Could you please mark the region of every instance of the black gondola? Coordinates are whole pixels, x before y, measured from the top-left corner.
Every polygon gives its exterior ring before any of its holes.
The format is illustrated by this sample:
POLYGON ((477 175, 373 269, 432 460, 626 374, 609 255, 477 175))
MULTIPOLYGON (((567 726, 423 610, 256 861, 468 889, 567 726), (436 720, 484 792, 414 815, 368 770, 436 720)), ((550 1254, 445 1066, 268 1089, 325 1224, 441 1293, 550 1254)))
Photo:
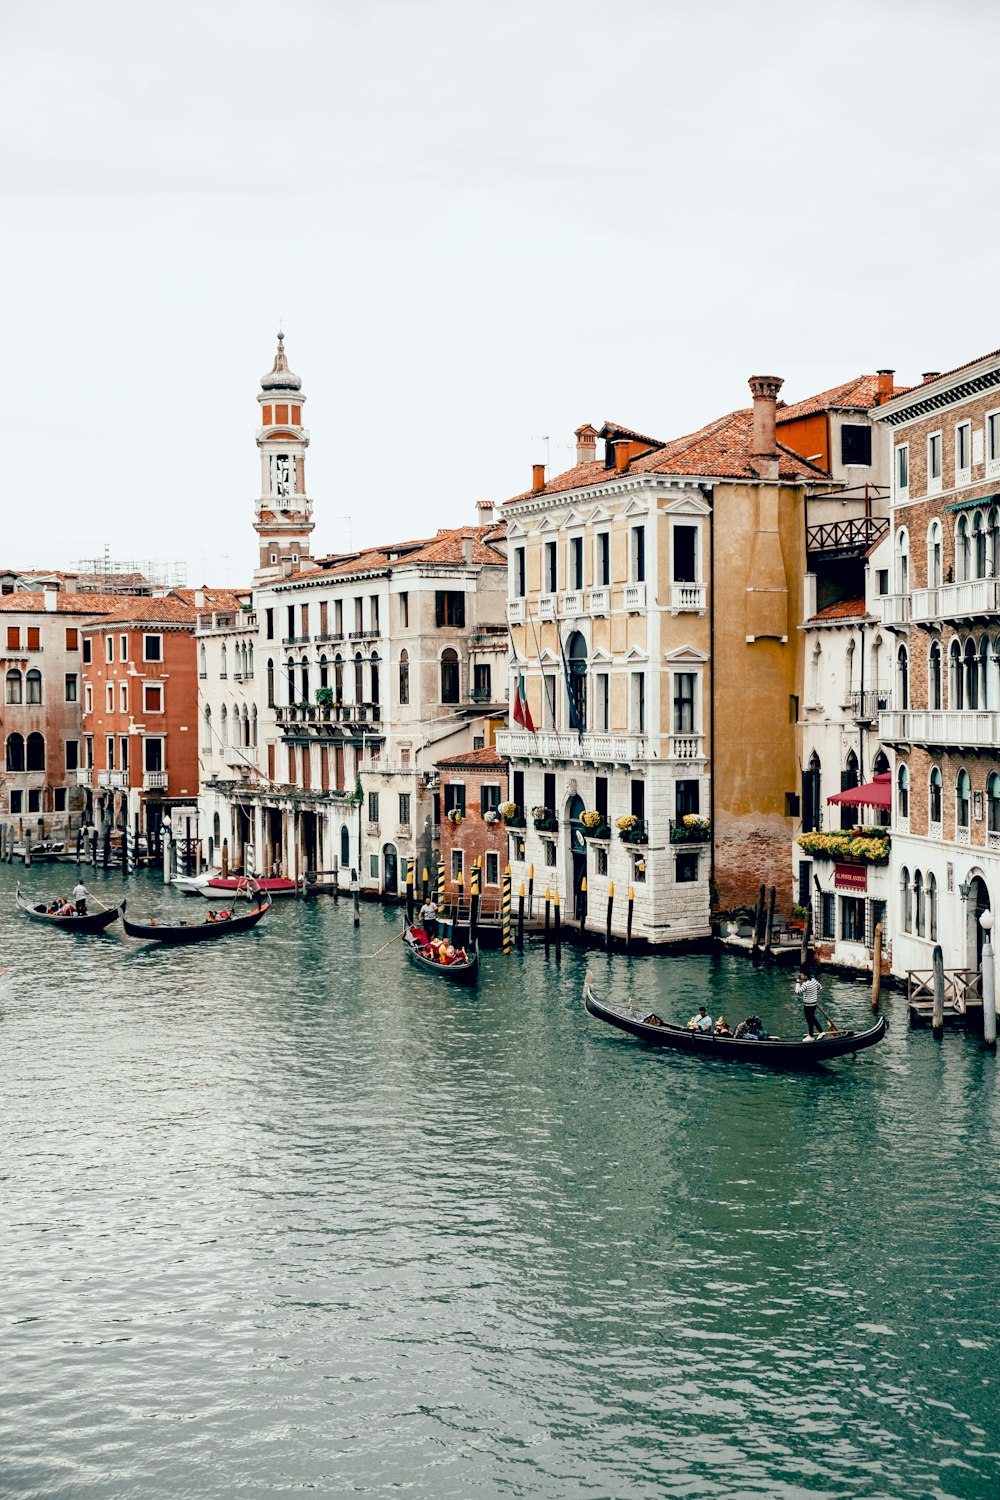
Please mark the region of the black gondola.
POLYGON ((583 995, 585 1008, 594 1017, 653 1044, 700 1056, 715 1057, 729 1061, 749 1062, 782 1067, 808 1067, 833 1058, 852 1054, 877 1044, 885 1035, 887 1024, 884 1015, 871 1027, 863 1031, 826 1032, 811 1039, 739 1038, 695 1030, 642 1016, 640 1012, 604 1000, 594 992, 588 974, 583 995))
POLYGON ((449 963, 442 963, 435 958, 427 956, 423 950, 428 946, 427 936, 423 928, 406 926, 403 932, 403 941, 411 958, 419 969, 458 984, 470 986, 477 982, 479 969, 479 950, 477 944, 465 960, 452 959, 449 963))
POLYGON ((124 900, 121 906, 80 915, 75 912, 66 916, 50 913, 44 904, 32 905, 22 893, 19 884, 16 890, 16 901, 21 910, 31 919, 67 931, 82 933, 92 933, 102 931, 116 921, 124 909, 124 900))
POLYGON ((258 893, 258 905, 241 917, 230 916, 224 919, 208 919, 203 922, 181 922, 177 924, 162 924, 153 920, 145 924, 130 921, 125 914, 125 902, 122 903, 123 922, 126 935, 167 944, 187 944, 210 940, 250 930, 258 923, 270 908, 271 899, 267 892, 258 893))

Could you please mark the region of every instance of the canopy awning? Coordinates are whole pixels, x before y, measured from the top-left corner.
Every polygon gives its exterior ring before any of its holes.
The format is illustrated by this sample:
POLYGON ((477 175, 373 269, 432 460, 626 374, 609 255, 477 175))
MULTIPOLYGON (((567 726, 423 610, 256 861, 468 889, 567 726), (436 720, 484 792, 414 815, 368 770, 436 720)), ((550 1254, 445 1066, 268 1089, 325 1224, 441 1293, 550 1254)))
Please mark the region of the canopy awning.
POLYGON ((887 810, 891 808, 892 799, 891 776, 889 772, 877 774, 872 782, 861 785, 830 796, 826 799, 828 803, 851 806, 864 806, 887 810))

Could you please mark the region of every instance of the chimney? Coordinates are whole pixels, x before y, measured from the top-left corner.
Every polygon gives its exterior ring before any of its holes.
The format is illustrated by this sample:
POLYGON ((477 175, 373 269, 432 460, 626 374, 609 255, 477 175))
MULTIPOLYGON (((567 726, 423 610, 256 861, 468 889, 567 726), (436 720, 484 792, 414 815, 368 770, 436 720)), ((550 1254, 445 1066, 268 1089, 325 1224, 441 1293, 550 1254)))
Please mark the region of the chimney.
POLYGON ((293 572, 294 566, 291 556, 284 556, 280 558, 281 578, 290 578, 293 572))
POLYGON ((194 598, 194 605, 196 609, 203 610, 205 606, 205 595, 204 588, 195 589, 194 598))
POLYGON ((58 602, 57 598, 59 590, 58 584, 52 583, 45 583, 43 590, 45 608, 47 612, 57 612, 58 608, 58 602))
POLYGON ((761 478, 775 480, 778 476, 778 461, 775 437, 775 425, 777 397, 783 384, 783 377, 756 375, 748 379, 753 398, 753 417, 751 451, 761 478))
POLYGON ((590 423, 586 423, 574 431, 577 440, 576 453, 576 461, 578 465, 596 461, 596 451, 597 433, 590 423))
POLYGON ((532 467, 532 494, 540 493, 545 487, 545 463, 535 463, 532 467))
POLYGON ((877 380, 876 405, 879 406, 892 399, 894 395, 894 369, 879 369, 877 373, 877 380))
POLYGON ((627 472, 631 459, 631 443, 627 440, 619 440, 614 443, 615 470, 619 472, 627 472))
POLYGON ((477 520, 477 525, 491 525, 494 521, 494 506, 492 501, 486 500, 480 500, 476 502, 477 520))
POLYGON ((922 381, 925 383, 938 378, 941 372, 936 371, 922 373, 922 381))
POLYGON ((473 561, 473 538, 469 536, 462 536, 462 548, 463 562, 467 565, 471 565, 473 561))

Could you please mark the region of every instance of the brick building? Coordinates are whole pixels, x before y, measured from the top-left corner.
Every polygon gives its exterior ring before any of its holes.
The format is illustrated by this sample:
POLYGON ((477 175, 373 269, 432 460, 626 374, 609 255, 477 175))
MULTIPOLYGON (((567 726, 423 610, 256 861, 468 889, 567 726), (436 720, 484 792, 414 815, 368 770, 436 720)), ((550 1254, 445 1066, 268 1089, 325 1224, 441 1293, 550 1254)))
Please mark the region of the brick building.
POLYGON ((508 837, 501 810, 508 801, 508 765, 490 745, 477 750, 440 759, 434 764, 439 778, 440 813, 440 852, 446 873, 446 895, 452 901, 459 890, 459 875, 465 895, 469 894, 472 868, 478 858, 482 861, 481 895, 498 898, 507 856, 508 837))

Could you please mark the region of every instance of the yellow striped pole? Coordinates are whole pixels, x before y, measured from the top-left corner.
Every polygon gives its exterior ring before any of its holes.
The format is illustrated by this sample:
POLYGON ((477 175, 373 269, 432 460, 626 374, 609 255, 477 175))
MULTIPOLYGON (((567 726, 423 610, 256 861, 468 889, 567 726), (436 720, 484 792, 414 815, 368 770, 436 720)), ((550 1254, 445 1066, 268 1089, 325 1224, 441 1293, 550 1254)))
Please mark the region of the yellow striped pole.
POLYGON ((581 936, 586 932, 586 926, 588 901, 587 890, 587 879, 585 875, 581 880, 580 901, 580 930, 581 936))
POLYGON ((423 865, 422 870, 422 903, 427 901, 429 887, 429 873, 427 867, 423 865))
POLYGON ((511 868, 509 864, 505 868, 503 876, 502 893, 502 945, 504 954, 508 955, 512 952, 511 937, 511 868))
POLYGON ((626 943, 625 953, 630 952, 632 934, 634 903, 635 898, 634 887, 629 884, 628 891, 627 916, 626 943))
POLYGON ((524 948, 525 893, 525 887, 522 880, 519 887, 519 897, 517 931, 517 947, 519 952, 523 954, 524 948))
POLYGON ((557 888, 554 894, 554 924, 555 954, 557 963, 561 962, 561 902, 560 893, 557 888))
MULTIPOLYGON (((445 917, 446 904, 445 881, 445 867, 443 859, 439 855, 437 875, 437 893, 436 902, 438 909, 438 924, 443 924, 445 917)), ((439 925, 439 934, 442 929, 439 925)))
POLYGON ((407 921, 412 925, 414 913, 414 860, 411 855, 407 860, 406 887, 406 907, 407 921))
POLYGON ((470 908, 469 941, 471 948, 475 948, 477 943, 480 900, 480 886, 481 874, 478 859, 473 866, 471 877, 470 908))

